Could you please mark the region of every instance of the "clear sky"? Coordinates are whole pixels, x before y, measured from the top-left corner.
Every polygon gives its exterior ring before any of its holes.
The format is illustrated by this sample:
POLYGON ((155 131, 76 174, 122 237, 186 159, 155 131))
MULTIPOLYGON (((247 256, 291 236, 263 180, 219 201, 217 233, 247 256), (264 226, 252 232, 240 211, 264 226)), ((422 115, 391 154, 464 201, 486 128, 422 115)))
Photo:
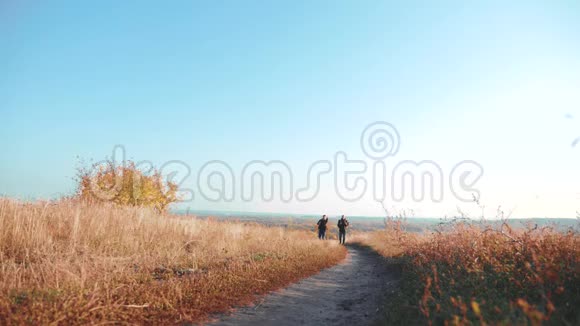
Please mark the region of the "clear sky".
MULTIPOLYGON (((134 160, 150 160, 159 165, 173 159, 188 163, 193 173, 183 186, 195 187, 197 170, 207 161, 218 159, 229 163, 237 173, 251 160, 282 160, 292 167, 298 185, 305 183, 308 164, 344 150, 352 159, 365 159, 358 140, 365 126, 377 120, 395 124, 401 136, 400 152, 391 160, 434 160, 447 173, 459 160, 475 160, 484 167, 484 175, 478 184, 489 218, 499 204, 519 217, 573 217, 580 208, 580 146, 571 146, 580 133, 580 1, 469 1, 334 1, 27 1, 5 0, 0 2, 0 194, 26 199, 53 198, 73 192, 77 157, 98 161, 111 154, 114 146, 120 143, 134 160)), ((352 203, 337 199, 326 180, 319 197, 310 202, 209 202, 199 197, 181 206, 197 209, 372 215, 381 214, 380 206, 368 197, 352 203)), ((472 210, 474 204, 459 203, 447 192, 442 203, 423 202, 387 203, 388 208, 414 210, 418 216, 454 215, 457 206, 472 210)))

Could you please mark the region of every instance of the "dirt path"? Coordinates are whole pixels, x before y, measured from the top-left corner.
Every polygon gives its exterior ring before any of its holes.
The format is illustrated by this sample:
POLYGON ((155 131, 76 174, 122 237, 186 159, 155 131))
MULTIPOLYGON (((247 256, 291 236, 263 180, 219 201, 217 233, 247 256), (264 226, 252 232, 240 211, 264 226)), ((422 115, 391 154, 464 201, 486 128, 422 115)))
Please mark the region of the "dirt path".
POLYGON ((397 279, 395 271, 390 271, 383 258, 367 248, 356 246, 348 246, 348 255, 345 261, 314 276, 294 284, 283 290, 275 292, 265 297, 253 306, 242 308, 227 316, 223 316, 216 322, 210 325, 226 326, 251 325, 368 325, 380 318, 382 314, 382 305, 395 288, 397 279))

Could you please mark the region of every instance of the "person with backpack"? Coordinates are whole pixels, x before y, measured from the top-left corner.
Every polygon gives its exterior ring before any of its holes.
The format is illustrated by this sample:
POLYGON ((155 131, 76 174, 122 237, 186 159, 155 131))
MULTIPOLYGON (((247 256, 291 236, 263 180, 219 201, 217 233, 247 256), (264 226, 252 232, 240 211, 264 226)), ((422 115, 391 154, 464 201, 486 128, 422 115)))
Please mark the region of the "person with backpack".
POLYGON ((346 230, 348 226, 349 228, 349 223, 345 216, 343 214, 340 220, 339 218, 338 224, 339 234, 339 240, 340 244, 345 244, 346 236, 346 230))
POLYGON ((317 222, 318 230, 318 238, 321 240, 325 240, 326 238, 327 225, 328 221, 328 217, 326 215, 322 215, 324 216, 317 222))

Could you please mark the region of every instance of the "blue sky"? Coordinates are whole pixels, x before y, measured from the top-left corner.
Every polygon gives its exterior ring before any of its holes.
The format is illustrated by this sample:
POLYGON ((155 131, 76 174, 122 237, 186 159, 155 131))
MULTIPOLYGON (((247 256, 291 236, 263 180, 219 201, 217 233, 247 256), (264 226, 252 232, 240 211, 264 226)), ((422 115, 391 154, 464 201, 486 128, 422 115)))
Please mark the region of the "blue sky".
MULTIPOLYGON (((172 159, 186 162, 194 173, 183 186, 194 187, 195 173, 207 160, 225 160, 237 172, 250 160, 284 160, 302 180, 311 161, 331 158, 340 149, 353 158, 365 159, 359 144, 360 132, 373 121, 387 121, 396 126, 401 136, 401 149, 394 160, 435 160, 447 173, 456 162, 468 159, 478 161, 486 170, 478 186, 491 216, 499 205, 519 216, 573 217, 580 206, 579 148, 570 145, 580 133, 580 3, 576 1, 490 1, 466 4, 462 1, 422 2, 360 1, 175 1, 168 5, 157 1, 40 2, 7 0, 0 5, 0 112, 2 120, 0 131, 0 194, 26 199, 51 198, 72 193, 77 156, 98 161, 109 155, 117 143, 124 146, 130 158, 162 164, 172 159)), ((318 198, 310 203, 250 202, 212 203, 199 198, 181 206, 202 209, 376 215, 382 211, 370 197, 351 204, 335 197, 327 179, 318 198)), ((447 195, 442 203, 420 202, 386 203, 394 209, 412 209, 421 216, 453 215, 459 205, 467 210, 474 208, 447 195)))

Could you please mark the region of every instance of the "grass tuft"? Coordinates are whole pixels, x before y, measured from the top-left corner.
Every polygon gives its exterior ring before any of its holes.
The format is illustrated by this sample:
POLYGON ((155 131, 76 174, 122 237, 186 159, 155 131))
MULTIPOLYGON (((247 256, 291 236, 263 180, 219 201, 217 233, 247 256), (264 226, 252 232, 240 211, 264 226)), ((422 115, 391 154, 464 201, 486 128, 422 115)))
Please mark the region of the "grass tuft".
POLYGON ((420 235, 407 233, 396 229, 390 229, 359 236, 359 241, 372 247, 385 256, 401 264, 403 273, 400 284, 400 291, 389 301, 385 323, 391 324, 407 323, 446 324, 452 325, 491 324, 506 325, 519 324, 539 325, 545 323, 551 324, 576 325, 580 323, 580 314, 577 309, 580 305, 580 266, 578 260, 580 256, 580 236, 572 230, 565 233, 557 232, 548 227, 513 230, 506 223, 499 227, 471 225, 459 223, 443 231, 420 235))

